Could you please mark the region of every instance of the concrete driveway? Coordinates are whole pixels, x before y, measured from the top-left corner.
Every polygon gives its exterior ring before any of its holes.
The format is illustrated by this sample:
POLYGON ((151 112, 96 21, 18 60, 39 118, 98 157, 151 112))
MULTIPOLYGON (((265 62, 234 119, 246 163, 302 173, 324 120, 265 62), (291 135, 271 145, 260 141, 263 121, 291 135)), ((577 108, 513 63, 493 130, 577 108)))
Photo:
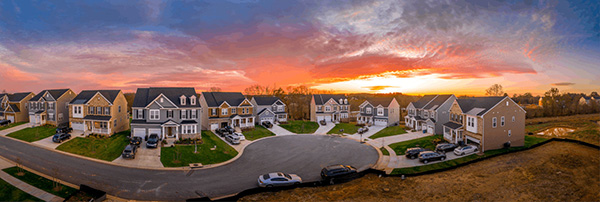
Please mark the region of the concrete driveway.
POLYGON ((269 131, 273 132, 276 136, 290 135, 294 135, 297 133, 293 133, 287 130, 282 127, 281 128, 278 124, 274 124, 272 128, 268 128, 269 131))
POLYGON ((442 161, 436 161, 430 162, 427 164, 420 162, 418 158, 414 159, 410 159, 405 157, 404 155, 400 155, 396 157, 397 159, 397 164, 395 165, 390 165, 390 167, 394 168, 398 168, 413 167, 426 165, 438 163, 464 157, 467 156, 475 154, 476 153, 467 154, 462 156, 458 156, 456 155, 452 152, 447 152, 446 155, 446 159, 442 161))
POLYGON ((67 139, 60 143, 56 143, 52 141, 53 136, 48 137, 38 141, 33 142, 33 144, 39 145, 45 147, 52 149, 56 149, 58 146, 78 137, 81 135, 81 132, 77 132, 75 131, 71 133, 71 138, 67 139))
POLYGON ((325 126, 324 126, 319 123, 317 124, 319 124, 319 128, 316 130, 314 134, 324 135, 325 134, 335 127, 336 124, 332 122, 327 122, 325 126))
MULTIPOLYGON (((386 126, 370 126, 368 131, 367 132, 362 134, 362 138, 365 139, 386 128, 386 126)), ((346 136, 347 137, 352 138, 358 140, 360 140, 361 136, 360 134, 356 133, 346 136)))
MULTIPOLYGON (((215 136, 216 136, 239 152, 242 151, 245 146, 253 142, 249 140, 244 140, 240 141, 240 144, 235 145, 230 143, 230 142, 225 139, 225 137, 222 137, 219 135, 214 131, 212 131, 215 136)), ((237 132, 242 134, 244 134, 241 132, 237 132)))
POLYGON ((410 140, 424 137, 434 135, 432 134, 426 133, 422 133, 422 131, 417 131, 419 132, 411 132, 403 134, 385 137, 379 138, 372 140, 368 141, 368 143, 377 147, 382 147, 385 145, 389 145, 394 143, 406 141, 410 140))
POLYGON ((130 166, 142 168, 162 168, 164 167, 160 161, 161 147, 153 148, 146 148, 146 142, 144 141, 140 146, 137 151, 135 159, 125 159, 120 156, 112 162, 117 164, 130 166))

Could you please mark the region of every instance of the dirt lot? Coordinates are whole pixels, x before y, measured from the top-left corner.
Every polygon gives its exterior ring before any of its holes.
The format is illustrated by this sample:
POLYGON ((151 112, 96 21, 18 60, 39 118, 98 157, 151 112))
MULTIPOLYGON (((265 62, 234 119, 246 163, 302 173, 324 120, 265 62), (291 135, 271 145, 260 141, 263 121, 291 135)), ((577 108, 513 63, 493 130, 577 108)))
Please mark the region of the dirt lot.
POLYGON ((379 177, 374 174, 369 174, 359 179, 344 184, 322 187, 315 187, 299 188, 275 192, 266 192, 242 197, 239 201, 378 201, 534 201, 597 201, 600 197, 600 150, 572 143, 560 142, 552 142, 531 150, 504 155, 456 169, 439 173, 408 178, 402 181, 400 177, 379 177))

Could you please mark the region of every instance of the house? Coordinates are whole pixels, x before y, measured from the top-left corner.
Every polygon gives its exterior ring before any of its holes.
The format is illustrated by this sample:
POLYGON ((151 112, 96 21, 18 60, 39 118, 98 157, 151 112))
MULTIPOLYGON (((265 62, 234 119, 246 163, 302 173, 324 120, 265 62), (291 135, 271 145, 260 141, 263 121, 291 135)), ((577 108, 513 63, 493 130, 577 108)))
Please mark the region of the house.
POLYGON ((372 124, 380 126, 386 126, 398 125, 400 120, 400 108, 398 103, 394 97, 378 97, 374 98, 370 98, 365 101, 359 106, 360 112, 357 116, 357 124, 372 124))
POLYGON ((526 111, 522 108, 509 97, 478 97, 463 99, 458 99, 452 102, 451 108, 449 112, 449 121, 444 124, 444 139, 453 143, 463 142, 469 144, 478 144, 481 152, 489 150, 499 149, 507 146, 518 147, 524 145, 525 127, 525 117, 526 111))
POLYGON ((69 103, 69 122, 74 131, 82 132, 84 134, 99 134, 109 136, 115 133, 128 130, 129 128, 129 119, 127 111, 127 101, 121 90, 83 90, 69 103))
POLYGON ((310 121, 317 122, 323 120, 330 122, 349 122, 349 114, 350 106, 348 100, 346 96, 341 94, 314 94, 311 99, 310 108, 310 121))
POLYGON ((31 98, 28 102, 29 108, 29 120, 32 126, 38 126, 48 124, 55 126, 69 123, 69 113, 68 106, 72 99, 76 97, 76 93, 69 89, 54 89, 50 90, 44 90, 39 93, 31 98))
POLYGON ((282 123, 287 122, 287 117, 288 115, 286 111, 286 104, 282 100, 277 97, 273 96, 267 97, 262 97, 256 96, 251 99, 251 102, 254 108, 254 115, 256 118, 256 123, 259 124, 266 121, 273 123, 277 122, 282 123))
POLYGON ((0 111, 2 111, 2 115, 0 119, 4 119, 9 120, 13 123, 22 122, 27 122, 29 121, 27 101, 32 98, 34 94, 30 92, 20 92, 22 93, 6 94, 0 97, 2 109, 0 111))
POLYGON ((579 104, 582 105, 591 105, 591 102, 595 102, 599 104, 600 104, 600 97, 595 97, 589 96, 591 97, 586 96, 582 96, 579 101, 579 104))
POLYGON ((1 93, 0 96, 0 120, 4 120, 5 118, 4 114, 4 110, 8 105, 8 94, 4 93, 1 93))
POLYGON ((222 127, 229 126, 242 129, 247 128, 253 128, 255 124, 254 108, 250 101, 240 92, 203 92, 200 101, 203 109, 202 118, 203 119, 202 126, 202 130, 215 130, 222 127))
POLYGON ((132 105, 132 123, 131 121, 132 136, 136 136, 144 138, 152 134, 157 134, 160 139, 200 138, 201 138, 201 132, 200 128, 202 123, 200 115, 202 112, 196 91, 191 87, 157 88, 152 87, 150 88, 138 88, 132 105))
POLYGON ((421 98, 415 102, 410 102, 406 109, 407 114, 404 118, 407 127, 417 130, 426 130, 427 133, 434 134, 443 134, 443 124, 448 122, 448 112, 451 106, 453 101, 457 98, 451 94, 446 95, 426 95, 421 98))

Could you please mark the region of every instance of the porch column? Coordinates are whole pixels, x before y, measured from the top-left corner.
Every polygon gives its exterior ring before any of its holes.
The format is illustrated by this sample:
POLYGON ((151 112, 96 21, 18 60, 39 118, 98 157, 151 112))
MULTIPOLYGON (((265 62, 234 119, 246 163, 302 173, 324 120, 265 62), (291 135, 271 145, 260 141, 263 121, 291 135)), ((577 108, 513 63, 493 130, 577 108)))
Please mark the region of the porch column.
POLYGON ((178 130, 179 127, 175 126, 176 130, 175 137, 176 135, 176 139, 179 139, 178 136, 179 133, 178 130))
POLYGON ((107 124, 107 134, 110 134, 111 132, 111 122, 110 121, 106 122, 107 124))
POLYGON ((165 130, 164 126, 161 125, 161 139, 162 139, 166 138, 164 137, 165 135, 165 130))

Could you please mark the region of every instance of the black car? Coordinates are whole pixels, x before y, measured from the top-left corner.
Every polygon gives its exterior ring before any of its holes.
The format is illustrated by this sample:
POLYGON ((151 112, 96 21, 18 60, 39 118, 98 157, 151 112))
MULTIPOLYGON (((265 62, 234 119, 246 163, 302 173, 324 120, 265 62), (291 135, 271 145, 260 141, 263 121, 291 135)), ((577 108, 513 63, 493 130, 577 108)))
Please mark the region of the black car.
POLYGON ((326 167, 322 169, 321 174, 322 181, 331 184, 333 184, 338 181, 350 179, 357 177, 358 175, 357 169, 351 166, 347 165, 341 165, 337 164, 339 165, 331 165, 326 167))
POLYGON ((229 134, 228 130, 225 128, 219 128, 214 131, 218 134, 216 135, 218 135, 222 137, 224 137, 229 134))
POLYGON ((138 136, 135 136, 130 139, 130 144, 140 147, 138 146, 141 144, 142 140, 142 138, 138 136))
POLYGON ((445 153, 450 151, 454 151, 458 146, 458 145, 451 143, 441 143, 437 145, 435 151, 438 152, 443 152, 445 153))
POLYGON ((228 125, 223 128, 230 134, 233 134, 235 131, 233 127, 232 129, 232 127, 228 125))
POLYGON ((326 121, 325 120, 321 120, 320 123, 322 125, 326 125, 326 121))
POLYGON ((159 138, 157 134, 151 134, 148 139, 146 145, 147 148, 157 148, 159 140, 159 138))
POLYGON ((63 141, 71 138, 71 135, 67 133, 58 133, 53 136, 52 141, 56 143, 61 143, 63 141))
POLYGON ((267 128, 272 128, 273 126, 273 124, 271 122, 267 121, 263 122, 262 121, 262 125, 267 128))
POLYGON ((408 148, 405 153, 405 156, 410 159, 414 159, 418 157, 419 153, 425 151, 429 151, 431 150, 419 147, 414 147, 416 148, 408 148))
POLYGON ((11 120, 0 120, 0 126, 7 125, 11 123, 11 120))
POLYGON ((424 151, 419 154, 419 161, 424 163, 426 164, 429 162, 439 160, 445 160, 446 156, 444 153, 440 153, 431 151, 424 151))
POLYGON ((68 133, 72 132, 73 129, 72 128, 67 126, 68 125, 62 125, 56 128, 56 133, 68 133))
POLYGON ((135 159, 135 155, 137 151, 137 146, 135 145, 130 144, 126 146, 122 153, 122 157, 125 159, 135 159))

